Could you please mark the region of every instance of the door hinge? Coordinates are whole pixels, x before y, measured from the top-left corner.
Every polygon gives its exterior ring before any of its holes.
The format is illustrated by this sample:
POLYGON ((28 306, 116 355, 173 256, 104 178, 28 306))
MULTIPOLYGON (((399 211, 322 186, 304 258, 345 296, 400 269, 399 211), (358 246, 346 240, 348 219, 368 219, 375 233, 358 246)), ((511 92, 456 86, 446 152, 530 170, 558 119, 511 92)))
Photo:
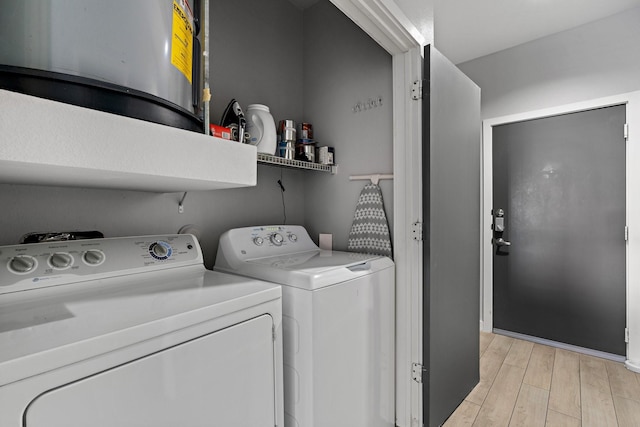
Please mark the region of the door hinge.
POLYGON ((419 100, 423 98, 423 80, 417 80, 413 82, 411 89, 411 95, 413 100, 419 100))
POLYGON ((629 228, 630 227, 626 226, 625 227, 624 233, 625 241, 628 241, 629 239, 629 228))
POLYGON ((413 363, 412 366, 412 378, 416 383, 421 384, 422 384, 425 378, 426 370, 422 364, 417 363, 413 363))
POLYGON ((625 123, 624 126, 624 139, 628 141, 629 135, 629 127, 628 123, 625 123))
POLYGON ((627 328, 625 328, 625 343, 629 343, 629 329, 627 328))
POLYGON ((412 232, 413 240, 418 241, 422 241, 423 239, 423 230, 422 223, 420 222, 414 222, 412 225, 412 232))

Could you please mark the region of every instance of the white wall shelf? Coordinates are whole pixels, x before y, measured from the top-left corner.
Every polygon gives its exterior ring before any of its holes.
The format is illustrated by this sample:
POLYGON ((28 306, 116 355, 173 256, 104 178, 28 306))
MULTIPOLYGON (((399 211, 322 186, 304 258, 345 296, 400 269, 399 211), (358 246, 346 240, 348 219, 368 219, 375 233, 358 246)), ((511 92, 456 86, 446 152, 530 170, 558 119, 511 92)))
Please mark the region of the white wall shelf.
POLYGON ((328 172, 335 175, 337 173, 338 165, 328 165, 298 160, 292 160, 266 154, 262 153, 257 154, 258 163, 263 164, 284 167, 299 169, 312 170, 326 172, 328 172))
POLYGON ((0 183, 46 185, 119 189, 158 192, 178 192, 255 186, 257 181, 256 147, 166 126, 4 90, 0 90, 0 183))

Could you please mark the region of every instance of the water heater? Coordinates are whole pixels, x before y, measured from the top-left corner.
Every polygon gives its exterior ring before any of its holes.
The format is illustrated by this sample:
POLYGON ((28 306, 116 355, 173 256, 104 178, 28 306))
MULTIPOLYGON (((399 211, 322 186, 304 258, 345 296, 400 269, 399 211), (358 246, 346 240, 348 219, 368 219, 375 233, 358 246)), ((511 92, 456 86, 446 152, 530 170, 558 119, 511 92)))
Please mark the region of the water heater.
POLYGON ((0 0, 0 88, 190 130, 203 131, 200 110, 201 79, 199 30, 201 18, 199 0, 48 0, 27 1, 0 0))

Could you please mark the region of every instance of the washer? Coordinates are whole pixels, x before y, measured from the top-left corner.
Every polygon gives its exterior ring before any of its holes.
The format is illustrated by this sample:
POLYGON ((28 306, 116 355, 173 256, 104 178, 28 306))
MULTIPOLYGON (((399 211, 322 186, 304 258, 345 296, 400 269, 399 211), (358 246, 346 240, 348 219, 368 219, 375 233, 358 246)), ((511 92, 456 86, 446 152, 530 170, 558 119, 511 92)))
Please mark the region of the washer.
POLYGON ((56 242, 0 247, 0 425, 4 427, 221 426, 283 426, 281 288, 274 284, 206 270, 199 244, 192 235, 165 235, 56 242))
POLYGON ((275 225, 234 229, 226 232, 220 238, 215 270, 271 281, 282 285, 283 301, 285 423, 288 427, 390 427, 395 425, 394 385, 394 265, 390 258, 344 252, 319 250, 302 226, 275 225))

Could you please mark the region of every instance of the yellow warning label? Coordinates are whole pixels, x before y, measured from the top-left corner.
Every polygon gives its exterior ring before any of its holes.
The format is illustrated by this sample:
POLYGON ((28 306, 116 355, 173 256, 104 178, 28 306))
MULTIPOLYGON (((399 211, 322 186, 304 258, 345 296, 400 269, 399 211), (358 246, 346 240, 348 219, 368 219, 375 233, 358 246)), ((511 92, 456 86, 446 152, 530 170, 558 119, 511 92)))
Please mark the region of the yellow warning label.
POLYGON ((190 83, 192 82, 193 28, 193 18, 187 2, 184 0, 173 0, 173 7, 172 37, 171 54, 171 63, 183 73, 190 83))

